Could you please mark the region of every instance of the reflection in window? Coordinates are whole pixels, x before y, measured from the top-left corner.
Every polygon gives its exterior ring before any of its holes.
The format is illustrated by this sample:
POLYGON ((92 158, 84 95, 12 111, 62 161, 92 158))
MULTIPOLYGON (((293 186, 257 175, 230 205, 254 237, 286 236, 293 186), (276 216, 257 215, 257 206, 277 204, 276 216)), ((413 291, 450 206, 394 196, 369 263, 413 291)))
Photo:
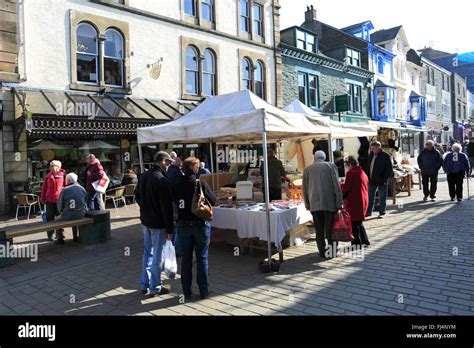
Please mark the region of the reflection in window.
POLYGON ((378 67, 378 73, 382 75, 384 74, 384 59, 382 57, 378 57, 377 63, 378 67))
POLYGON ((247 90, 251 90, 251 84, 252 86, 251 79, 251 64, 248 58, 244 58, 242 62, 242 80, 243 88, 247 90))
POLYGON ((314 107, 319 107, 318 102, 318 77, 314 75, 308 75, 309 85, 309 106, 314 107))
POLYGON ((260 97, 260 98, 265 99, 265 69, 263 63, 259 60, 256 65, 255 75, 255 94, 260 97))
POLYGON ((263 6, 256 4, 254 4, 252 8, 253 10, 253 31, 255 36, 263 36, 263 6))
POLYGON ((300 73, 298 75, 298 84, 299 98, 300 102, 301 102, 306 105, 307 104, 306 85, 307 87, 306 80, 306 74, 300 73))
POLYGON ((215 80, 216 82, 215 58, 214 54, 209 50, 204 51, 203 74, 203 91, 206 96, 216 95, 215 80))
POLYGON ((185 14, 195 17, 196 17, 197 13, 196 8, 196 0, 184 0, 184 10, 185 14))
POLYGON ((198 95, 198 87, 199 83, 198 78, 199 70, 198 57, 197 50, 191 46, 186 47, 186 93, 190 95, 198 95))
POLYGON ((124 59, 123 49, 124 45, 122 36, 117 30, 113 29, 109 29, 105 31, 106 42, 105 40, 104 59, 104 80, 107 85, 118 86, 123 86, 123 67, 124 59))
POLYGON ((239 29, 243 32, 250 32, 250 11, 249 4, 250 4, 249 0, 240 0, 240 25, 241 29, 239 29))
POLYGON ((379 89, 377 93, 378 111, 378 115, 385 115, 385 95, 384 90, 380 89, 379 89))
POLYGON ((98 82, 98 47, 97 32, 92 25, 86 23, 82 23, 77 27, 76 36, 77 46, 76 50, 77 70, 77 82, 97 84, 98 82))
POLYGON ((213 0, 202 0, 202 9, 201 7, 202 14, 202 18, 205 20, 213 22, 213 0))

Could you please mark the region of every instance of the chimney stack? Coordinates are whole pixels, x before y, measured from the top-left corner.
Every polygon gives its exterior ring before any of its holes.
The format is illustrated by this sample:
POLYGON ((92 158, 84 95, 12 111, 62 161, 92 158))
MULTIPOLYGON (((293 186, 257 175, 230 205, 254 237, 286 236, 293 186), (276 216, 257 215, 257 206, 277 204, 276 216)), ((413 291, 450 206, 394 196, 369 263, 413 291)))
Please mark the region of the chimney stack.
POLYGON ((305 22, 311 22, 315 20, 317 20, 317 11, 315 10, 313 5, 309 6, 307 6, 307 10, 305 13, 305 22))

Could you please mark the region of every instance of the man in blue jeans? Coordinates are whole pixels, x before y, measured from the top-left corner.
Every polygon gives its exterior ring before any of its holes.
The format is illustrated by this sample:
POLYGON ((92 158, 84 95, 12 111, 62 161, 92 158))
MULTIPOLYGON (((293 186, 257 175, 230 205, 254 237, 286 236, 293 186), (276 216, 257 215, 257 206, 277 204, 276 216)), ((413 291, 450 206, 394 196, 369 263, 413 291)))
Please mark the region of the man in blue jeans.
POLYGON ((373 142, 371 145, 371 152, 368 163, 369 165, 368 169, 369 185, 368 189, 369 193, 369 203, 367 217, 371 216, 373 211, 376 193, 379 192, 379 218, 382 218, 386 213, 386 203, 388 192, 388 181, 393 175, 393 164, 391 156, 383 150, 380 142, 373 142))
POLYGON ((140 281, 141 290, 143 294, 149 293, 149 297, 166 294, 170 292, 170 285, 162 285, 161 276, 162 252, 166 240, 171 240, 173 229, 173 212, 171 186, 167 178, 167 170, 171 163, 171 159, 168 153, 161 151, 154 155, 154 164, 150 170, 142 174, 138 182, 135 192, 136 201, 140 207, 140 219, 142 224, 144 235, 144 253, 142 263, 142 273, 140 281))

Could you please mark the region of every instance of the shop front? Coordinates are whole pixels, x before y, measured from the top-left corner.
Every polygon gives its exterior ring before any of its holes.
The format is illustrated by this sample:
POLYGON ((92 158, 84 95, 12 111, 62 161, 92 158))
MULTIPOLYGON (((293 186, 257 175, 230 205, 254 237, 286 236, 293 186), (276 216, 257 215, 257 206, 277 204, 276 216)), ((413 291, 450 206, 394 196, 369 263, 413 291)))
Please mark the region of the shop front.
MULTIPOLYGON (((193 109, 197 104, 178 101, 173 102, 160 100, 139 99, 106 95, 78 94, 67 92, 55 92, 40 90, 20 90, 12 89, 14 109, 14 119, 3 123, 11 126, 13 136, 11 157, 17 160, 16 166, 12 166, 12 172, 5 174, 10 206, 8 210, 12 210, 14 194, 20 192, 38 192, 42 182, 49 170, 49 163, 53 160, 60 160, 66 172, 73 172, 79 175, 80 184, 85 182, 86 163, 85 158, 87 154, 94 154, 102 164, 109 177, 122 176, 126 170, 132 169, 139 174, 139 161, 136 132, 138 127, 147 127, 165 123, 181 116, 193 109)), ((157 147, 144 151, 145 156, 149 157, 150 161, 157 147)))

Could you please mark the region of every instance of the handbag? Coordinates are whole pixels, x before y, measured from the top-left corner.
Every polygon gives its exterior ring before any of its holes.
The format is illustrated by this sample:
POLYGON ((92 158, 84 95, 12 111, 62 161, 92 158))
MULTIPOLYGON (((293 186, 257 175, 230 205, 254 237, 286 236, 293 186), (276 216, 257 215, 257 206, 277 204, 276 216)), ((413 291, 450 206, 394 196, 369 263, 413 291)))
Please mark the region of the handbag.
POLYGON ((195 191, 192 199, 191 212, 202 221, 211 221, 213 216, 212 206, 211 205, 205 196, 202 190, 201 182, 197 178, 195 186, 195 191))
POLYGON ((170 279, 174 279, 176 275, 177 271, 177 265, 175 249, 171 241, 167 240, 165 244, 162 251, 162 269, 165 273, 168 278, 170 279))
POLYGON ((344 209, 340 209, 336 214, 333 221, 332 228, 332 237, 333 241, 342 242, 351 242, 354 238, 352 231, 352 226, 350 214, 344 209))
POLYGON ((92 185, 95 191, 102 194, 105 194, 110 182, 110 180, 105 173, 101 180, 100 179, 92 183, 92 185))

